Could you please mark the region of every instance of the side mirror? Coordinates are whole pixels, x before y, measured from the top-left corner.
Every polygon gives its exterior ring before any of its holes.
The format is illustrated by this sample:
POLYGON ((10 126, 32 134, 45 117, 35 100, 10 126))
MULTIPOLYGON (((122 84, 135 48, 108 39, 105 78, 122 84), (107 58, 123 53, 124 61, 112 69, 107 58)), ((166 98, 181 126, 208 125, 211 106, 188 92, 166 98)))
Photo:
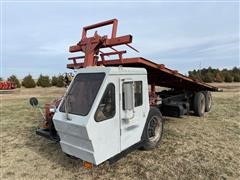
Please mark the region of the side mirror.
POLYGON ((29 102, 32 107, 36 107, 38 104, 38 99, 35 97, 31 97, 29 101, 29 102))
POLYGON ((124 110, 133 110, 134 106, 133 102, 134 104, 133 88, 133 82, 126 82, 124 83, 123 84, 124 101, 124 110))
POLYGON ((123 92, 124 96, 123 103, 123 109, 125 112, 125 118, 123 119, 128 120, 129 120, 133 118, 134 116, 134 101, 135 103, 134 96, 134 89, 133 82, 131 81, 127 82, 124 82, 123 85, 123 92))

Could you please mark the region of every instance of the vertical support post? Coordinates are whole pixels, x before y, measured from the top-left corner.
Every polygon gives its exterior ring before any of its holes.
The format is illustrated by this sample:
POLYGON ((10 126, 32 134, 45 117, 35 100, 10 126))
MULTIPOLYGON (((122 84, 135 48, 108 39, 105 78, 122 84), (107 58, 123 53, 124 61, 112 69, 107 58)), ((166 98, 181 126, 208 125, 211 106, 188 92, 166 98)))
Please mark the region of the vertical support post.
POLYGON ((116 38, 117 29, 118 21, 117 19, 113 19, 113 23, 112 32, 112 38, 116 38))
POLYGON ((73 59, 73 64, 76 65, 77 63, 76 64, 76 59, 73 59))
POLYGON ((151 94, 154 95, 155 93, 155 84, 151 84, 151 94))
POLYGON ((95 59, 94 58, 94 51, 86 53, 85 52, 84 66, 84 67, 93 66, 94 64, 95 59))
POLYGON ((155 88, 155 84, 153 84, 155 83, 151 84, 151 90, 149 98, 149 102, 151 106, 157 105, 156 104, 156 99, 155 88))

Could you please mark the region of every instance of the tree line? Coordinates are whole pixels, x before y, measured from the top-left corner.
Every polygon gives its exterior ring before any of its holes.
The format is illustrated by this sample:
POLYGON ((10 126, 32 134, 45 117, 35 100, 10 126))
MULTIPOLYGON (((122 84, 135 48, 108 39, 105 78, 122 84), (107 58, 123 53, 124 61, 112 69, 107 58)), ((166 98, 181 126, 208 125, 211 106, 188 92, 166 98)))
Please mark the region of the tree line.
MULTIPOLYGON (((11 76, 7 78, 7 80, 15 83, 18 89, 19 88, 22 86, 26 88, 35 88, 36 86, 45 87, 49 87, 53 86, 60 87, 64 87, 66 85, 65 82, 65 77, 63 75, 55 76, 50 77, 46 75, 42 75, 42 74, 38 77, 37 81, 34 80, 30 74, 26 76, 25 76, 21 82, 20 81, 17 77, 16 75, 11 75, 11 76)), ((2 81, 4 79, 0 77, 0 81, 2 81)))
POLYGON ((231 69, 226 69, 226 68, 221 70, 217 69, 216 69, 209 67, 210 68, 205 68, 198 70, 189 71, 188 73, 190 78, 201 80, 201 81, 209 83, 214 82, 240 82, 240 68, 235 67, 231 69))
MULTIPOLYGON (((201 80, 201 81, 209 83, 214 82, 240 82, 240 68, 235 67, 231 69, 224 69, 222 70, 216 69, 209 67, 210 68, 205 68, 198 70, 189 71, 188 73, 190 78, 201 80)), ((19 80, 16 75, 12 75, 6 79, 9 81, 14 82, 17 86, 19 89, 22 85, 26 88, 33 88, 37 86, 44 87, 52 87, 50 86, 62 87, 66 86, 66 76, 61 75, 55 76, 50 77, 46 75, 42 75, 42 74, 38 77, 37 81, 34 80, 30 74, 26 76, 25 76, 21 82, 19 80)), ((4 79, 0 77, 0 82, 4 79)))

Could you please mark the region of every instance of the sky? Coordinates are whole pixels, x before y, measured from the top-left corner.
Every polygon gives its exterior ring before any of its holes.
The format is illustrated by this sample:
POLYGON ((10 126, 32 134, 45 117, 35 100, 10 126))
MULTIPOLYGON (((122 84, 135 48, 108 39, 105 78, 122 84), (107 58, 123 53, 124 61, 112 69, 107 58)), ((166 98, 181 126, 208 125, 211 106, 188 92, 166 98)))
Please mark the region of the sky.
MULTIPOLYGON (((31 73, 35 78, 42 74, 51 76, 66 72, 72 72, 66 66, 68 57, 79 55, 68 52, 69 46, 75 44, 80 41, 82 27, 99 22, 115 18, 119 19, 117 36, 133 34, 133 41, 132 45, 141 52, 137 53, 127 47, 120 47, 120 49, 125 48, 128 52, 125 57, 140 56, 161 64, 185 74, 190 70, 201 68, 206 68, 210 66, 214 68, 231 68, 239 65, 239 2, 199 2, 182 1, 162 2, 72 2, 52 2, 36 2, 4 1, 1 4, 1 77, 6 78, 13 74, 21 78, 31 73)), ((103 35, 110 32, 110 27, 97 31, 103 35)))

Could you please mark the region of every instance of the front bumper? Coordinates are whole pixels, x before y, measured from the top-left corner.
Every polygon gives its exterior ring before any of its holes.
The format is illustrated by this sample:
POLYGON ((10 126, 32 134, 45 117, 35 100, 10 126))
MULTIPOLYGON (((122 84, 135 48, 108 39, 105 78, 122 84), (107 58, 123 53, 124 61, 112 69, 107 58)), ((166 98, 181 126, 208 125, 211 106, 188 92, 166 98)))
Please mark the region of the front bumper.
POLYGON ((39 128, 36 130, 36 134, 46 138, 50 140, 55 142, 59 142, 60 140, 60 138, 59 137, 55 137, 51 136, 51 134, 49 130, 50 129, 43 128, 39 128))

